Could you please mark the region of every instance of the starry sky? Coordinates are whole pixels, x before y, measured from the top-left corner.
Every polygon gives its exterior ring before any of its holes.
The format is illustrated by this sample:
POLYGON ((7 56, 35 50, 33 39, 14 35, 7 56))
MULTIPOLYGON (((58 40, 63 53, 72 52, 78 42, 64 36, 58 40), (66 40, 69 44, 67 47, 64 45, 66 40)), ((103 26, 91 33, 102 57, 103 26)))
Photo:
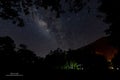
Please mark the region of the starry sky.
MULTIPOLYGON (((38 10, 37 10, 33 8, 30 15, 26 16, 23 13, 23 17, 25 22, 25 27, 21 28, 11 23, 12 22, 8 20, 4 20, 0 19, 0 36, 9 36, 14 40, 18 47, 19 44, 24 44, 28 46, 28 49, 30 49, 34 51, 38 56, 42 56, 43 57, 48 54, 50 50, 53 50, 59 48, 57 47, 64 49, 62 50, 66 50, 70 48, 72 49, 76 49, 86 45, 105 35, 104 30, 108 28, 108 25, 103 22, 103 18, 101 18, 95 17, 100 14, 97 9, 97 8, 99 5, 98 1, 96 0, 90 0, 90 2, 79 12, 75 14, 76 13, 65 12, 67 13, 60 14, 62 15, 58 18, 55 17, 55 13, 50 11, 50 9, 44 10, 46 9, 41 8, 38 10), (88 6, 90 10, 88 11, 88 6)), ((104 15, 104 14, 101 15, 105 16, 104 15)))

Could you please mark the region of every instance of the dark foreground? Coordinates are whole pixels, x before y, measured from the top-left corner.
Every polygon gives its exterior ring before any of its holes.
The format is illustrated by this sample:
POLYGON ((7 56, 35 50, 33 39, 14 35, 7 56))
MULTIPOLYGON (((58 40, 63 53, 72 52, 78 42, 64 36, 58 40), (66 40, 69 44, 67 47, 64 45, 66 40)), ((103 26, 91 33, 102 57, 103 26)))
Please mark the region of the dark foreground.
MULTIPOLYGON (((10 72, 6 73, 0 75, 0 80, 119 80, 120 78, 120 72, 118 71, 86 71, 88 72, 82 71, 68 70, 64 71, 66 70, 49 70, 45 69, 47 70, 34 70, 36 71, 31 70, 27 71, 24 71, 24 73, 20 73, 18 74, 23 76, 7 76, 5 75, 10 74, 10 72)), ((13 73, 15 73, 14 71, 13 73)))

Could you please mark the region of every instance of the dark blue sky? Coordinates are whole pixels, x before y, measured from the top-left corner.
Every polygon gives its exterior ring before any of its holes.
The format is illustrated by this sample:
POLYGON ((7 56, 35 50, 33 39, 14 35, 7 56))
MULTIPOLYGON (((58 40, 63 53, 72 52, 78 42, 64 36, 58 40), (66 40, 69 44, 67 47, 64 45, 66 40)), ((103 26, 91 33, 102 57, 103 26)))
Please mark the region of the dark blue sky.
POLYGON ((62 13, 60 18, 55 18, 55 17, 54 13, 49 11, 49 10, 40 9, 39 11, 33 8, 30 15, 26 16, 23 15, 24 19, 26 23, 25 27, 22 28, 18 27, 17 26, 12 24, 11 21, 4 21, 0 19, 0 36, 9 36, 15 40, 15 42, 17 45, 21 43, 27 45, 29 49, 33 50, 36 54, 40 56, 45 56, 48 52, 49 54, 49 50, 53 50, 59 47, 65 49, 71 48, 73 49, 80 48, 80 47, 88 44, 89 43, 94 41, 99 38, 103 36, 105 36, 104 30, 108 28, 108 25, 107 25, 101 21, 103 20, 96 17, 99 13, 96 8, 97 8, 97 0, 91 0, 89 4, 88 4, 78 13, 77 14, 68 12, 63 14, 62 13), (88 6, 91 8, 90 13, 88 13, 88 6))

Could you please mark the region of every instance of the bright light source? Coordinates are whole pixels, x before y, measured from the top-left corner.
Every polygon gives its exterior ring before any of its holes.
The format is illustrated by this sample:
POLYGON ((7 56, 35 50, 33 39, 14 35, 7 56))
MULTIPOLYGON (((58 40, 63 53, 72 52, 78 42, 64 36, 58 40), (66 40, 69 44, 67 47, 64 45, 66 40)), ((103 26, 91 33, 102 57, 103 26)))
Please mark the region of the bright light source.
POLYGON ((118 66, 116 69, 117 70, 119 70, 118 66))
POLYGON ((112 66, 110 66, 109 69, 112 70, 115 68, 112 66))

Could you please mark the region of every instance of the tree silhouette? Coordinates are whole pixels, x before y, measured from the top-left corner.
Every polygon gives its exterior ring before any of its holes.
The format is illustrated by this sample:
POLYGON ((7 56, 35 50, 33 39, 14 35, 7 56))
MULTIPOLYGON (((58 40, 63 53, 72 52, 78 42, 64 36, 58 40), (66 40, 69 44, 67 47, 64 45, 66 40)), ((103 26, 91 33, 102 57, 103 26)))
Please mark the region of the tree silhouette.
POLYGON ((3 73, 10 70, 11 69, 13 69, 14 65, 17 60, 16 57, 15 46, 14 42, 10 37, 6 36, 7 37, 0 37, 0 59, 1 71, 5 71, 3 73))
POLYGON ((3 74, 7 74, 7 73, 9 74, 11 72, 19 72, 24 74, 29 75, 33 72, 36 71, 38 71, 39 68, 44 68, 40 66, 43 64, 43 58, 36 56, 36 54, 32 51, 28 49, 27 48, 25 45, 21 44, 20 47, 21 48, 17 48, 14 42, 11 38, 7 36, 8 37, 0 37, 0 72, 1 70, 0 75, 3 74))
POLYGON ((66 12, 64 11, 76 12, 80 11, 83 7, 85 5, 86 1, 82 0, 70 0, 72 1, 68 0, 51 0, 53 1, 49 0, 11 0, 3 1, 5 0, 0 0, 0 17, 3 19, 12 20, 13 23, 19 25, 17 26, 22 26, 20 27, 24 26, 24 19, 22 17, 23 13, 24 15, 28 15, 31 14, 31 10, 34 8, 38 10, 42 7, 42 8, 46 9, 50 8, 51 11, 55 11, 56 13, 56 17, 59 17, 61 13, 66 12), (62 5, 66 6, 66 8, 68 4, 68 8, 69 9, 65 10, 62 5))
POLYGON ((109 24, 110 24, 109 29, 106 30, 106 33, 109 34, 109 40, 112 45, 118 49, 118 52, 112 60, 112 65, 113 63, 114 68, 119 70, 120 62, 120 58, 119 60, 120 56, 120 51, 119 53, 120 47, 120 31, 119 26, 120 26, 119 22, 120 16, 120 10, 119 12, 120 7, 119 2, 116 0, 108 0, 110 1, 106 0, 101 0, 102 3, 100 7, 99 8, 100 12, 107 14, 105 16, 105 17, 104 21, 109 24))
POLYGON ((21 63, 30 64, 34 64, 37 58, 37 57, 32 51, 27 49, 25 45, 21 44, 20 47, 20 48, 17 52, 17 54, 23 62, 21 63))
POLYGON ((64 51, 59 48, 55 50, 50 52, 51 53, 47 55, 45 59, 45 63, 47 67, 48 66, 50 68, 55 69, 56 67, 56 70, 58 66, 59 67, 65 64, 66 61, 65 56, 66 56, 64 51))
MULTIPOLYGON (((0 55, 1 59, 5 59, 5 62, 10 55, 11 57, 14 56, 15 52, 14 48, 15 50, 15 45, 13 40, 9 37, 0 37, 0 55)), ((11 60, 10 58, 9 62, 11 60)))
MULTIPOLYGON (((22 44, 18 47, 17 48, 13 40, 9 37, 0 37, 0 72, 0 76, 1 74, 3 75, 7 74, 11 72, 17 72, 21 73, 26 76, 24 77, 27 79, 32 79, 36 78, 40 79, 42 77, 39 77, 41 74, 42 73, 42 75, 46 75, 46 76, 51 75, 51 78, 53 78, 53 74, 56 75, 60 77, 60 74, 62 74, 62 73, 59 73, 59 71, 64 73, 65 71, 65 77, 70 78, 74 78, 76 77, 80 79, 80 76, 74 75, 73 74, 77 72, 81 73, 84 72, 92 72, 96 73, 101 72, 107 72, 108 68, 108 64, 106 59, 102 56, 94 53, 96 52, 88 46, 80 48, 75 50, 71 50, 65 51, 59 48, 53 51, 51 50, 49 54, 44 58, 39 57, 32 51, 28 49, 26 45, 22 44), (44 71, 46 73, 44 74, 43 73, 44 71), (51 70, 53 73, 52 75, 51 70), (68 77, 69 76, 71 77, 68 77)), ((112 61, 114 65, 118 65, 117 68, 120 64, 119 63, 119 54, 117 54, 117 56, 112 61)), ((61 76, 64 77, 63 75, 61 76)))
POLYGON ((106 33, 111 35, 110 36, 109 39, 110 37, 110 42, 116 47, 120 47, 120 37, 119 36, 120 32, 119 25, 120 27, 119 21, 120 17, 119 13, 120 15, 120 10, 119 12, 120 7, 119 2, 116 0, 108 0, 110 1, 106 0, 101 0, 102 3, 100 7, 98 8, 100 12, 107 14, 106 15, 104 21, 109 24, 110 24, 110 26, 108 30, 106 30, 106 33))

